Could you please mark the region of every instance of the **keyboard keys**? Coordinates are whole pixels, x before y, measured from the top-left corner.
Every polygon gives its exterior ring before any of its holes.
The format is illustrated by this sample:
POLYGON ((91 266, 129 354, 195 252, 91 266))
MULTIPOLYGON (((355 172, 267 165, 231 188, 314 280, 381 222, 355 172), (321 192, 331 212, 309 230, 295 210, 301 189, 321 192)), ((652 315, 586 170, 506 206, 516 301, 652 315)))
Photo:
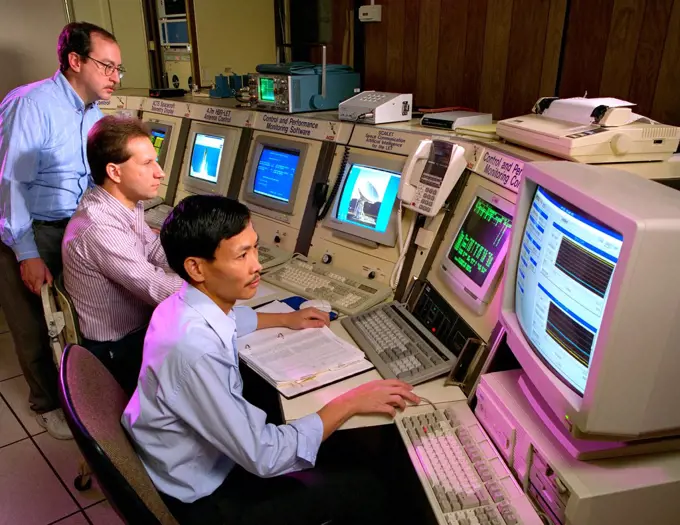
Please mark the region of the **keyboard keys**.
POLYGON ((535 515, 530 516, 530 521, 524 521, 511 502, 517 498, 526 498, 507 471, 498 472, 498 456, 488 461, 479 448, 487 439, 472 417, 466 404, 454 404, 442 410, 435 409, 415 415, 402 417, 396 421, 406 432, 405 439, 409 447, 413 446, 422 467, 420 476, 431 488, 434 496, 433 505, 437 505, 443 516, 439 522, 453 525, 516 525, 541 523, 535 515))

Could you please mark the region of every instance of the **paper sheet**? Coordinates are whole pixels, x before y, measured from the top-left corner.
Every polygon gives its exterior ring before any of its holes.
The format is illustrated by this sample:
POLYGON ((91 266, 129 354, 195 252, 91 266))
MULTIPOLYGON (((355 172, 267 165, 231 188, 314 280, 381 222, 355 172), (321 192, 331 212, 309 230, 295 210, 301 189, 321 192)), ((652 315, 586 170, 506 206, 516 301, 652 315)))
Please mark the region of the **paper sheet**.
MULTIPOLYGON (((549 107, 543 113, 544 116, 564 121, 585 124, 592 124, 593 122, 591 115, 594 109, 599 106, 618 107, 631 107, 636 104, 616 98, 606 97, 601 98, 577 98, 561 99, 553 101, 549 107)), ((631 122, 638 119, 639 115, 632 114, 631 122)))
POLYGON ((338 369, 358 361, 363 360, 364 356, 362 352, 346 344, 339 343, 332 332, 321 329, 308 329, 295 332, 293 336, 283 337, 278 337, 264 344, 244 350, 243 355, 253 359, 259 367, 272 379, 277 382, 285 382, 298 381, 320 373, 338 369))
MULTIPOLYGON (((246 361, 250 362, 273 380, 279 383, 301 381, 317 374, 342 368, 365 359, 363 352, 354 346, 338 337, 328 327, 299 330, 292 330, 285 328, 274 328, 259 330, 237 340, 238 351, 246 361)), ((278 301, 273 302, 257 309, 258 312, 269 313, 283 313, 294 311, 291 307, 278 301)))

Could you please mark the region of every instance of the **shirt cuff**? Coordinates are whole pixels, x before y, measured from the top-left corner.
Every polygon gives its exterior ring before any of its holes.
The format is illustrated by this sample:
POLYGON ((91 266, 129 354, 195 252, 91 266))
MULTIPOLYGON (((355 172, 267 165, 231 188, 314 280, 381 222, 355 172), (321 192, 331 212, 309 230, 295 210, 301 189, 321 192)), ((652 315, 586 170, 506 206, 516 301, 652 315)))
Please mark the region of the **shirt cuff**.
POLYGON ((317 456, 323 437, 323 424, 321 418, 317 413, 313 413, 290 423, 297 431, 298 438, 297 451, 297 457, 306 462, 313 467, 316 461, 317 456))
POLYGON ((235 317, 237 337, 242 337, 257 330, 257 314, 251 307, 245 306, 235 306, 233 310, 235 317))
POLYGON ((18 261, 20 262, 27 259, 34 258, 41 258, 35 242, 32 232, 26 232, 17 242, 10 247, 13 251, 18 261))

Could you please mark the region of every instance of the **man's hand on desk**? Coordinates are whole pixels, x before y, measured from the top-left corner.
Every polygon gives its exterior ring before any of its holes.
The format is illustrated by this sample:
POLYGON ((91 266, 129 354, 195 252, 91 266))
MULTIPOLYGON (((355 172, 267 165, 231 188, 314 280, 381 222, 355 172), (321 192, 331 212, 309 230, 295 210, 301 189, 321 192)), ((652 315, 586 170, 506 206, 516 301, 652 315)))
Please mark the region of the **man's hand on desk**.
POLYGON ((258 322, 257 327, 259 329, 283 326, 295 330, 310 328, 319 328, 330 325, 329 314, 321 311, 315 308, 307 308, 289 313, 257 313, 258 322))
POLYGON ((334 399, 321 409, 318 414, 322 420, 324 428, 323 440, 325 439, 352 416, 360 414, 386 414, 392 417, 396 416, 397 408, 403 411, 406 407, 406 400, 416 404, 420 404, 420 398, 412 392, 412 386, 401 381, 389 379, 391 380, 377 380, 366 383, 334 399))

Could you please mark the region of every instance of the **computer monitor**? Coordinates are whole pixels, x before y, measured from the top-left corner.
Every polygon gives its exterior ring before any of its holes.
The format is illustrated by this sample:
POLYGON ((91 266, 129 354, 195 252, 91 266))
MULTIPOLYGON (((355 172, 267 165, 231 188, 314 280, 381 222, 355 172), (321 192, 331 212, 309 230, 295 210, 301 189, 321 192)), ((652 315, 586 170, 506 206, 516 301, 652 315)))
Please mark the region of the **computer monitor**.
POLYGON ((482 315, 492 297, 501 272, 508 245, 512 223, 513 204, 480 185, 473 196, 472 200, 440 266, 446 284, 476 313, 482 315))
POLYGON ((223 126, 193 122, 189 134, 184 162, 183 184, 185 191, 202 194, 213 194, 226 195, 229 185, 235 152, 238 146, 239 133, 236 129, 223 126))
POLYGON ((156 122, 146 122, 147 125, 151 134, 150 137, 152 143, 157 154, 157 161, 161 168, 165 170, 165 163, 167 156, 170 139, 173 130, 173 126, 170 124, 163 124, 156 122))
POLYGON ((302 173, 308 147, 305 142, 271 136, 263 135, 254 139, 252 147, 252 158, 244 195, 244 200, 268 210, 291 215, 294 210, 298 187, 302 173))
POLYGON ((323 224, 341 235, 350 236, 359 241, 393 247, 396 243, 397 229, 397 212, 396 203, 403 164, 401 160, 365 155, 354 154, 349 157, 344 171, 340 175, 340 185, 329 214, 323 224))
POLYGON ((516 208, 511 243, 506 265, 501 320, 507 332, 507 342, 526 374, 538 403, 555 424, 562 424, 574 437, 625 441, 680 434, 680 379, 680 271, 680 196, 676 191, 622 170, 564 162, 540 162, 525 165, 516 208))

